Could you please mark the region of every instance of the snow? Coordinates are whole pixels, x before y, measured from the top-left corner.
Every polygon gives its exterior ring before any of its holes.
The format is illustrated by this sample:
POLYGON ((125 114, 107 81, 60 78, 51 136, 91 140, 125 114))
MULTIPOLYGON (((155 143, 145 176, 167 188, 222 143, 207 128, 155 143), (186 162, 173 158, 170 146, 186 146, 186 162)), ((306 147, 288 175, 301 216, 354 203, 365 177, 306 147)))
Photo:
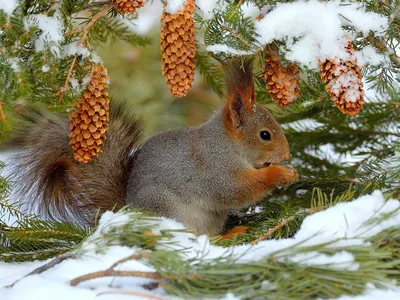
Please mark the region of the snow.
POLYGON ((16 8, 18 4, 17 0, 0 0, 0 10, 3 10, 7 15, 11 15, 16 8))
POLYGON ((49 72, 50 68, 50 66, 48 65, 43 65, 42 68, 42 72, 46 73, 49 72))
POLYGON ((213 11, 216 7, 218 4, 222 4, 223 1, 213 0, 197 0, 196 3, 197 7, 199 7, 199 8, 202 13, 204 19, 208 20, 210 19, 214 16, 213 11))
POLYGON ((186 2, 186 0, 169 0, 167 1, 166 12, 172 14, 176 14, 179 10, 183 10, 186 2))
POLYGON ((128 28, 130 30, 140 35, 145 35, 156 26, 159 26, 160 22, 159 21, 161 17, 163 7, 161 1, 148 1, 141 9, 136 12, 134 17, 132 18, 129 16, 120 17, 122 21, 128 28))
POLYGON ((260 10, 257 6, 252 3, 248 2, 244 2, 241 7, 244 15, 246 17, 250 17, 248 18, 254 19, 259 15, 261 11, 260 10))
POLYGON ((252 54, 252 52, 250 51, 237 50, 237 49, 227 46, 229 45, 219 44, 213 44, 215 45, 210 45, 206 47, 206 50, 211 52, 220 53, 225 53, 237 55, 245 55, 252 54))
MULTIPOLYGON (((290 60, 314 69, 318 67, 318 60, 324 61, 325 59, 335 57, 344 59, 348 59, 349 57, 345 50, 346 38, 347 33, 342 29, 342 26, 349 26, 353 27, 355 31, 362 33, 366 36, 370 31, 374 32, 376 36, 382 36, 388 27, 387 18, 372 12, 366 12, 362 4, 345 1, 340 1, 322 2, 315 0, 308 1, 299 1, 292 3, 287 3, 279 4, 261 20, 255 22, 256 31, 259 36, 258 41, 264 45, 268 44, 275 40, 281 40, 286 42, 287 49, 285 57, 290 60)), ((368 49, 358 54, 362 59, 363 63, 368 63, 375 64, 381 60, 381 56, 368 49)))
MULTIPOLYGON (((288 261, 307 266, 315 265, 321 267, 352 271, 359 268, 352 254, 345 250, 339 251, 330 256, 316 251, 298 253, 291 256, 293 249, 329 243, 331 247, 359 245, 367 244, 366 239, 388 228, 400 225, 400 204, 398 200, 385 200, 381 191, 376 191, 370 195, 363 196, 351 202, 341 203, 307 217, 303 222, 300 229, 294 237, 289 239, 263 241, 254 246, 243 245, 226 248, 212 245, 207 235, 197 236, 188 232, 181 232, 184 226, 174 220, 161 217, 142 221, 153 227, 153 233, 158 234, 165 230, 173 230, 171 240, 161 240, 157 247, 167 251, 179 250, 184 259, 201 258, 205 259, 235 257, 239 262, 253 262, 265 257, 272 256, 281 261, 288 261), (373 219, 386 216, 385 221, 376 224, 373 219)), ((101 218, 98 229, 83 244, 78 258, 68 259, 44 273, 24 278, 11 289, 1 287, 8 285, 44 263, 42 262, 12 264, 0 263, 0 293, 2 300, 31 299, 52 300, 55 294, 59 295, 58 299, 95 299, 102 292, 127 290, 141 292, 168 299, 166 292, 160 287, 150 292, 143 288, 143 284, 152 283, 151 279, 137 278, 101 278, 85 282, 75 287, 69 286, 69 281, 78 276, 108 268, 118 260, 139 252, 139 248, 116 245, 108 246, 103 242, 102 235, 112 230, 118 237, 118 230, 123 226, 140 226, 131 219, 138 216, 139 212, 105 212, 101 218)), ((390 287, 387 291, 377 290, 369 285, 363 294, 355 298, 341 297, 340 300, 355 299, 372 299, 378 297, 400 297, 400 289, 390 287)), ((118 270, 130 270, 150 272, 155 270, 143 261, 132 260, 118 266, 118 270)), ((102 299, 119 299, 123 297, 113 294, 102 294, 102 299)), ((235 295, 228 293, 224 299, 235 299, 235 295)), ((270 288, 273 283, 265 282, 266 289, 270 288)))
POLYGON ((372 284, 368 284, 370 285, 367 285, 367 289, 362 295, 354 296, 343 296, 336 299, 337 300, 375 300, 379 299, 390 300, 398 300, 399 298, 400 292, 400 288, 392 287, 388 287, 388 289, 386 290, 382 290, 376 289, 372 284))
POLYGON ((11 57, 7 59, 7 61, 10 65, 10 66, 16 73, 21 72, 21 68, 19 64, 20 60, 19 59, 14 57, 11 57))
POLYGON ((381 64, 385 62, 385 57, 382 55, 376 52, 376 50, 371 46, 365 46, 364 48, 354 54, 357 59, 358 63, 361 68, 369 64, 376 66, 381 64))
MULTIPOLYGON (((344 89, 346 91, 343 96, 346 102, 350 101, 354 103, 360 99, 363 94, 362 87, 358 83, 359 79, 356 73, 351 70, 349 72, 345 72, 329 81, 327 87, 337 98, 341 97, 341 93, 344 89)), ((341 65, 336 69, 335 73, 340 74, 341 70, 341 67, 347 69, 347 66, 341 65)))
POLYGON ((64 27, 62 22, 62 18, 59 11, 56 8, 54 16, 50 17, 46 15, 42 14, 36 14, 30 15, 24 18, 24 24, 26 31, 33 27, 38 27, 43 31, 36 39, 35 43, 35 47, 36 51, 43 51, 48 43, 51 49, 57 54, 59 53, 58 44, 60 42, 64 39, 63 35, 64 27))
POLYGON ((349 270, 353 271, 358 270, 359 266, 357 263, 354 263, 354 258, 353 254, 343 251, 338 252, 331 256, 325 255, 326 254, 321 254, 315 251, 310 252, 297 254, 291 258, 291 261, 305 265, 309 264, 310 265, 330 266, 331 268, 338 269, 342 269, 349 270))
POLYGON ((102 61, 95 51, 92 51, 85 47, 79 44, 79 42, 73 42, 62 47, 61 50, 61 57, 69 56, 73 56, 77 55, 81 57, 82 59, 90 57, 89 58, 89 60, 94 63, 98 64, 102 63, 102 61))
POLYGON ((89 49, 78 44, 78 42, 73 42, 62 47, 62 54, 65 56, 71 56, 78 55, 82 57, 82 59, 87 58, 91 53, 89 49))

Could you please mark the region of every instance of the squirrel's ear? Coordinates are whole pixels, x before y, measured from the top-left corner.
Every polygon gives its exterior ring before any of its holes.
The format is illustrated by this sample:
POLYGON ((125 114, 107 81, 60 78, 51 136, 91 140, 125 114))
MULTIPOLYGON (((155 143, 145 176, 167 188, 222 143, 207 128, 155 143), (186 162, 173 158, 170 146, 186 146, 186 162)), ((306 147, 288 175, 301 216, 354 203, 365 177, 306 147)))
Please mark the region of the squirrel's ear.
POLYGON ((242 126, 245 120, 245 117, 252 114, 254 105, 256 100, 252 70, 252 59, 246 59, 242 60, 238 59, 234 59, 224 66, 226 74, 226 90, 227 88, 225 110, 228 124, 230 124, 235 130, 242 126))

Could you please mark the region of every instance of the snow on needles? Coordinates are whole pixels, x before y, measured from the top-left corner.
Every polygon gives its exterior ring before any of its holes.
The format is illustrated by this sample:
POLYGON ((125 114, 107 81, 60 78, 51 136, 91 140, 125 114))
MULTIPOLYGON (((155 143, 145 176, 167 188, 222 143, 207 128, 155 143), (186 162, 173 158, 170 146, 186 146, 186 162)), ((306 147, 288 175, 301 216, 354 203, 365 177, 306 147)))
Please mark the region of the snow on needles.
POLYGON ((17 0, 0 0, 0 10, 3 10, 7 15, 11 15, 18 5, 17 0))
POLYGON ((215 45, 210 45, 206 47, 206 50, 209 51, 217 53, 221 52, 235 55, 248 55, 253 53, 250 51, 248 51, 238 50, 234 48, 224 44, 213 44, 215 45))
MULTIPOLYGON (((351 202, 341 203, 307 217, 303 222, 300 229, 293 238, 263 241, 254 246, 243 245, 226 248, 212 245, 207 236, 197 236, 188 232, 182 232, 183 225, 171 219, 163 218, 142 219, 146 222, 145 227, 154 227, 153 233, 158 234, 164 230, 171 230, 172 240, 160 240, 157 247, 166 251, 178 250, 184 259, 201 258, 205 259, 234 257, 240 262, 255 262, 266 257, 274 257, 280 261, 287 261, 307 266, 313 265, 325 268, 354 271, 360 268, 351 252, 342 250, 328 256, 317 251, 297 251, 293 256, 293 249, 328 243, 333 247, 342 246, 367 245, 366 239, 388 228, 400 225, 400 202, 396 200, 385 200, 380 190, 368 195, 363 196, 351 202), (386 216, 384 220, 376 224, 373 219, 386 216)), ((64 261, 55 267, 41 274, 26 277, 20 281, 11 289, 4 287, 44 264, 44 262, 10 263, 0 263, 0 294, 2 300, 26 300, 30 299, 53 300, 56 293, 58 299, 93 300, 98 299, 99 294, 106 291, 131 290, 148 293, 142 285, 152 283, 151 279, 130 277, 100 278, 85 282, 76 287, 69 286, 69 281, 78 276, 108 268, 118 260, 139 252, 141 248, 116 245, 108 246, 102 238, 103 234, 112 232, 118 237, 120 227, 132 226, 132 230, 138 230, 138 223, 133 220, 141 213, 135 212, 107 212, 102 215, 98 229, 84 242, 77 258, 72 258, 64 261)), ((372 286, 367 286, 365 294, 353 298, 368 300, 378 295, 384 299, 400 299, 400 289, 388 286, 388 291, 378 290, 372 286)), ((149 272, 155 271, 152 266, 143 261, 130 260, 120 265, 119 270, 125 270, 149 272)), ((155 296, 168 297, 166 291, 159 287, 150 292, 155 296)), ((101 300, 123 299, 123 296, 102 294, 101 300)), ((224 299, 238 299, 232 294, 228 294, 224 299)), ((341 300, 353 299, 344 295, 341 300)), ((273 284, 266 281, 266 286, 273 284)))
POLYGON ((33 27, 39 27, 43 32, 36 38, 35 45, 36 51, 44 51, 46 43, 50 46, 51 50, 58 54, 59 52, 58 44, 64 39, 63 34, 63 27, 62 18, 57 6, 55 4, 55 12, 52 17, 42 14, 35 14, 28 16, 24 18, 24 25, 27 30, 33 27))
MULTIPOLYGON (((259 36, 258 41, 264 45, 268 44, 275 40, 281 40, 286 42, 287 50, 285 57, 289 60, 294 61, 312 68, 318 68, 318 60, 323 60, 330 57, 349 58, 344 48, 345 39, 343 37, 348 34, 342 28, 342 26, 352 26, 356 32, 361 32, 365 37, 370 31, 374 32, 376 36, 382 36, 388 27, 388 23, 387 18, 378 14, 371 12, 366 12, 362 4, 346 1, 340 1, 322 2, 315 0, 279 4, 261 20, 255 23, 256 32, 259 36)), ((365 60, 371 59, 374 63, 381 60, 378 54, 369 52, 365 60)))
POLYGON ((200 10, 203 14, 203 17, 206 19, 210 19, 214 16, 213 11, 217 5, 218 4, 220 3, 221 4, 224 2, 220 0, 197 0, 196 3, 200 10))

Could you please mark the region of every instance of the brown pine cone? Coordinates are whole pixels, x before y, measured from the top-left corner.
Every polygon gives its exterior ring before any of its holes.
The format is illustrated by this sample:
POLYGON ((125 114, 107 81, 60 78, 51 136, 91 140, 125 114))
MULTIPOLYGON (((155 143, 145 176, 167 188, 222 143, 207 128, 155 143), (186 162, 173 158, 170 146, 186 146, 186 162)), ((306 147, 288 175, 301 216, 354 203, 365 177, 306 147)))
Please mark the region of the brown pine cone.
POLYGON ((91 73, 91 78, 86 89, 83 93, 81 98, 77 102, 75 110, 69 114, 70 126, 70 144, 74 152, 74 157, 77 161, 85 163, 91 161, 93 157, 97 157, 101 151, 101 146, 104 142, 106 138, 106 132, 109 126, 109 106, 108 81, 109 79, 107 71, 102 65, 93 65, 91 73))
POLYGON ((139 8, 143 7, 144 5, 144 1, 142 0, 113 0, 113 4, 116 10, 121 14, 133 14, 139 8))
POLYGON ((195 9, 195 4, 193 0, 187 0, 183 10, 179 10, 176 14, 171 14, 167 13, 165 7, 164 8, 160 33, 162 62, 162 73, 166 78, 167 84, 172 94, 176 97, 181 97, 185 96, 191 87, 194 79, 195 69, 195 55, 196 51, 195 42, 195 27, 192 15, 195 9))
POLYGON ((300 70, 293 62, 285 66, 280 62, 277 46, 271 46, 269 50, 266 51, 265 62, 265 66, 263 72, 266 87, 270 94, 274 102, 278 105, 283 107, 288 105, 294 103, 299 95, 300 74, 300 70))
POLYGON ((331 99, 343 114, 347 114, 351 116, 355 115, 362 108, 364 99, 364 94, 361 69, 357 64, 357 59, 353 57, 354 51, 354 47, 349 39, 346 48, 346 52, 352 56, 349 60, 345 60, 336 58, 328 59, 323 62, 320 62, 320 72, 322 80, 326 85, 325 88, 330 95, 331 99))

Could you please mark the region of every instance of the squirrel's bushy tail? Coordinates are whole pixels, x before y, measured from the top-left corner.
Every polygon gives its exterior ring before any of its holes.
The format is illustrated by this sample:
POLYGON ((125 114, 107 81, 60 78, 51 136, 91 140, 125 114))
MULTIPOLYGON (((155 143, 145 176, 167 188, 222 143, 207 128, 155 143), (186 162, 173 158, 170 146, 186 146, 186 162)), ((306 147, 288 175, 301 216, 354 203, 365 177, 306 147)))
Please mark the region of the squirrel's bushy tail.
POLYGON ((29 211, 54 220, 67 220, 87 225, 93 224, 98 211, 117 209, 125 205, 125 197, 127 184, 134 158, 136 144, 141 134, 141 127, 137 119, 124 104, 119 103, 111 105, 110 116, 110 126, 100 156, 87 164, 79 163, 73 159, 73 153, 69 143, 69 124, 67 116, 46 113, 30 108, 21 113, 21 125, 16 131, 16 137, 12 140, 20 150, 14 157, 12 170, 14 195, 29 211))

